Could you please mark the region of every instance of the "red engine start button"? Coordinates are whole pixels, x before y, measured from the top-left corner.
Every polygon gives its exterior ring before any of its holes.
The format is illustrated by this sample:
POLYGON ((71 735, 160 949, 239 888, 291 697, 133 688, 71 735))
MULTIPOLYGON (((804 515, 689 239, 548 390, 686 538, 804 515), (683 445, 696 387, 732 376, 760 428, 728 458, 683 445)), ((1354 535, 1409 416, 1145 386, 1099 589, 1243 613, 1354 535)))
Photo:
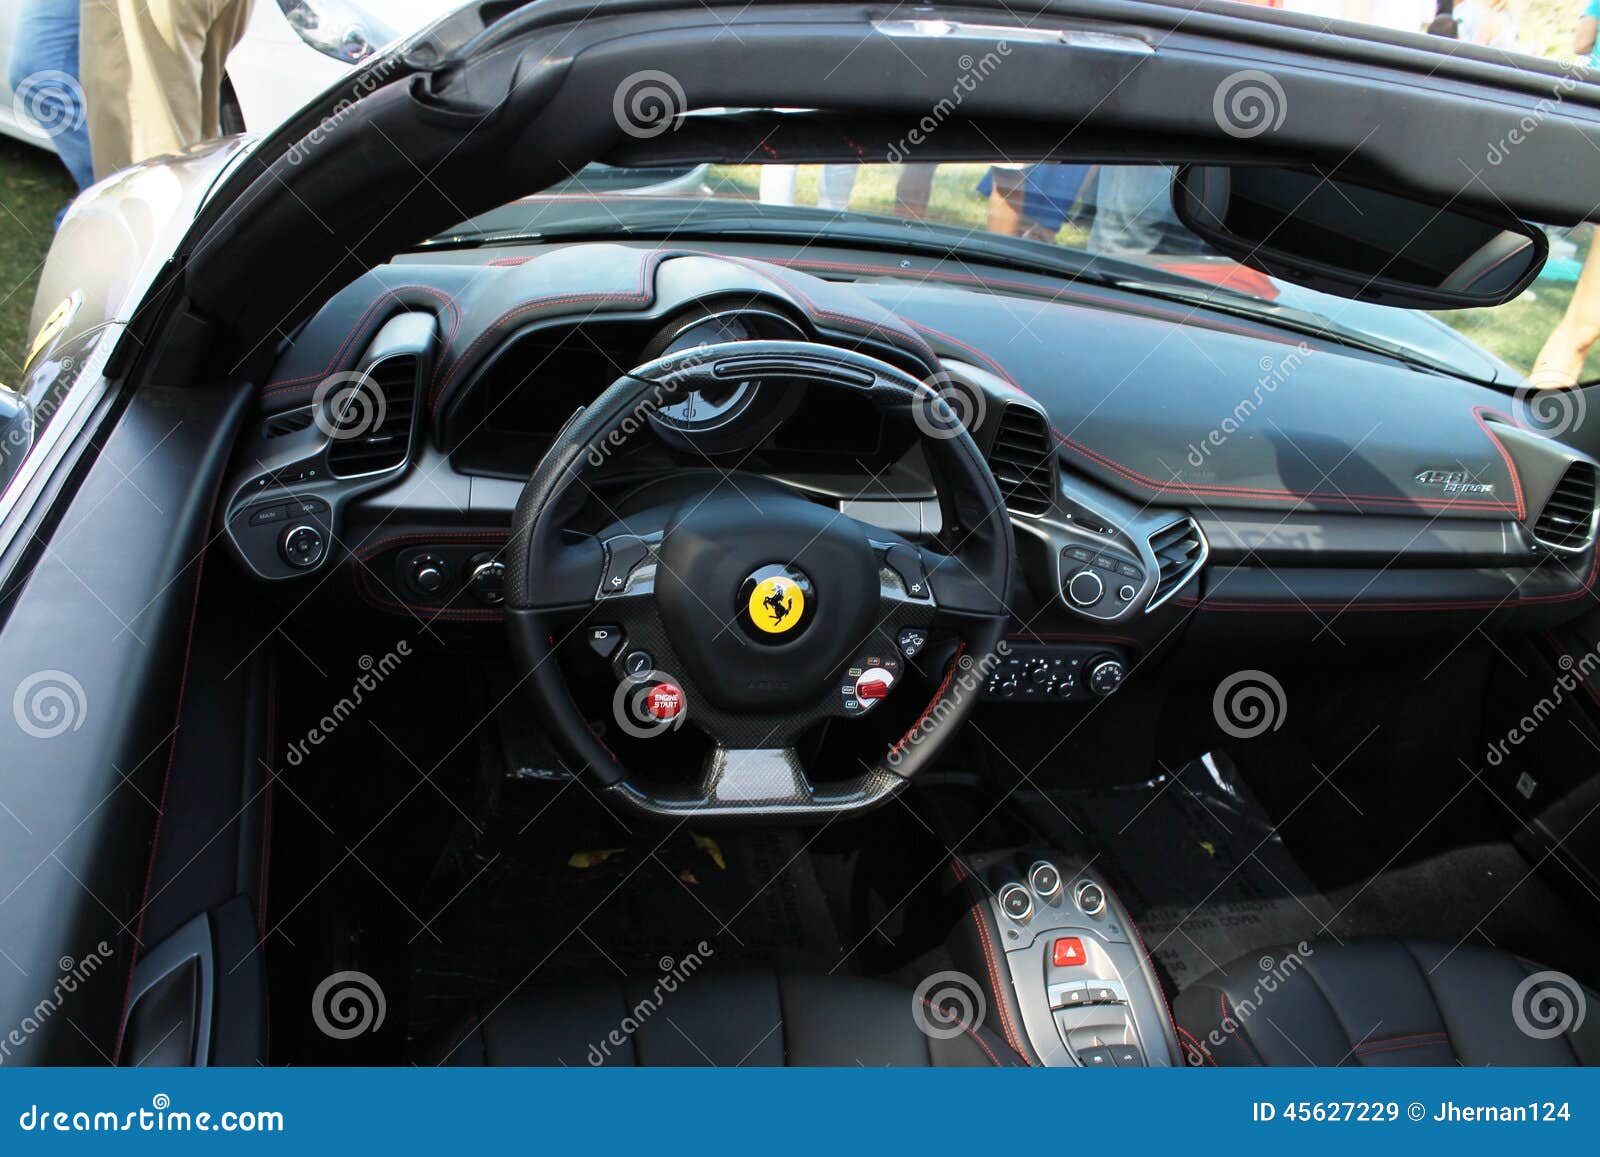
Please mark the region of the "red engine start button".
POLYGON ((684 694, 676 684, 662 682, 652 688, 647 699, 647 708, 654 717, 664 720, 676 718, 684 710, 684 694))

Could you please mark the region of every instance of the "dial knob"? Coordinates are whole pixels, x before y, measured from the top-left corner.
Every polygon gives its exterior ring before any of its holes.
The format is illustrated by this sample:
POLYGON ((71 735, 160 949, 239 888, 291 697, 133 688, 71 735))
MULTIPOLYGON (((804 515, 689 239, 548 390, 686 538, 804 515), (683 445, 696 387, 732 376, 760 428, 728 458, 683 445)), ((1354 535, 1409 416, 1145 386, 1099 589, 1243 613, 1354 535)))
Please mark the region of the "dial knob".
POLYGON ((468 587, 481 602, 491 606, 498 605, 504 601, 505 564, 491 554, 481 554, 468 561, 468 587))
POLYGON ((1036 685, 1043 685, 1049 683, 1052 678, 1052 671, 1048 663, 1043 660, 1034 660, 1028 666, 1026 673, 1029 680, 1036 685))
POLYGON ((1104 582, 1095 571, 1086 568, 1078 571, 1068 581, 1067 594, 1070 601, 1075 605, 1081 607, 1089 607, 1098 602, 1104 593, 1104 582))
POLYGON ((326 543, 321 530, 314 525, 302 524, 286 530, 280 540, 280 555, 289 565, 298 569, 310 568, 320 562, 326 550, 326 543))
POLYGON ((1014 694, 1018 687, 1018 680, 1015 672, 1008 672, 999 678, 995 688, 999 695, 1003 697, 1008 697, 1014 694))
POLYGON ((1121 661, 1111 657, 1103 657, 1091 663, 1088 680, 1090 688, 1095 694, 1102 696, 1108 695, 1117 690, 1124 678, 1125 672, 1121 661))
POLYGON ((422 560, 413 573, 413 581, 417 588, 426 593, 437 593, 443 586, 446 578, 445 573, 437 564, 429 560, 422 560))

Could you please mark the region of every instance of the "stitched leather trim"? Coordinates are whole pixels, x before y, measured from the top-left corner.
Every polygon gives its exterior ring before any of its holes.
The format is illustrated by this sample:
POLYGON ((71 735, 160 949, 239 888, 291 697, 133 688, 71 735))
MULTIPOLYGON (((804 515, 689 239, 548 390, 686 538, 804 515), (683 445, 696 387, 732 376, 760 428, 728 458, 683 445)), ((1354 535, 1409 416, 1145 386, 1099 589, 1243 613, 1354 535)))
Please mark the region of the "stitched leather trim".
MULTIPOLYGON (((988 1058, 994 1067, 1004 1067, 999 1059, 969 1023, 961 1022, 960 1027, 978 1046, 988 1058)), ((941 1012, 925 997, 918 997, 921 1003, 937 1015, 941 1012)))
MULTIPOLYGON (((1515 501, 1484 499, 1430 499, 1412 496, 1355 494, 1323 491, 1298 492, 1287 489, 1227 486, 1218 484, 1174 483, 1153 478, 1071 438, 1052 425, 1052 433, 1063 450, 1110 471, 1127 482, 1156 494, 1223 497, 1297 502, 1311 499, 1321 502, 1342 503, 1358 510, 1367 505, 1405 509, 1456 509, 1506 512, 1515 511, 1518 518, 1525 517, 1520 480, 1508 453, 1489 429, 1482 415, 1495 412, 1484 407, 1474 407, 1473 416, 1505 462, 1511 476, 1515 501)), ((1028 396, 1012 376, 993 358, 965 342, 926 324, 910 321, 912 327, 971 354, 1018 392, 1028 396)))
POLYGON ((407 303, 400 298, 402 294, 421 293, 435 297, 449 314, 450 326, 441 343, 441 349, 447 348, 460 326, 461 310, 454 297, 444 291, 425 285, 410 285, 384 290, 369 306, 348 333, 325 367, 315 374, 269 382, 261 393, 263 401, 281 393, 296 393, 314 389, 317 384, 344 368, 359 342, 372 326, 373 317, 386 305, 391 304, 404 309, 407 303))
POLYGON ((982 907, 982 896, 973 888, 967 886, 970 875, 958 858, 952 857, 950 864, 956 880, 968 894, 968 910, 977 931, 995 999, 994 1003, 1000 1016, 1003 1033, 1007 1042, 1026 1065, 1033 1066, 1029 1052, 1023 1047, 1010 1015, 1007 988, 1002 987, 998 961, 982 907))

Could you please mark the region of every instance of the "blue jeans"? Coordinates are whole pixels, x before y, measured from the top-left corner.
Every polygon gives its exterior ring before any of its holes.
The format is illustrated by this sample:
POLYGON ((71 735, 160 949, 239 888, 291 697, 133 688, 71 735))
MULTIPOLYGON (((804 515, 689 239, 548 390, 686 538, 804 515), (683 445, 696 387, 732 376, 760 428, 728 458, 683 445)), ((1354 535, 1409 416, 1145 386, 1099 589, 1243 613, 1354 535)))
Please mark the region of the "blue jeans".
POLYGON ((19 106, 18 116, 26 125, 31 119, 37 133, 48 137, 81 190, 94 181, 83 89, 79 83, 79 0, 23 0, 16 22, 8 71, 8 83, 19 106))

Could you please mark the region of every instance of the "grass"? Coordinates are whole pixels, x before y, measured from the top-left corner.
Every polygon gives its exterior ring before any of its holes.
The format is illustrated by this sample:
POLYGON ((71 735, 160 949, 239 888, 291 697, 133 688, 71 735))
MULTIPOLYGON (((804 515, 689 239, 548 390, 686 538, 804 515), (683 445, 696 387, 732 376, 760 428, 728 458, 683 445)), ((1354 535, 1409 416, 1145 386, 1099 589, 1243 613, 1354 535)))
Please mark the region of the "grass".
POLYGON ((0 384, 17 385, 26 348, 28 321, 43 260, 53 237, 53 217, 75 194, 73 182, 52 152, 5 137, 0 137, 0 384))

